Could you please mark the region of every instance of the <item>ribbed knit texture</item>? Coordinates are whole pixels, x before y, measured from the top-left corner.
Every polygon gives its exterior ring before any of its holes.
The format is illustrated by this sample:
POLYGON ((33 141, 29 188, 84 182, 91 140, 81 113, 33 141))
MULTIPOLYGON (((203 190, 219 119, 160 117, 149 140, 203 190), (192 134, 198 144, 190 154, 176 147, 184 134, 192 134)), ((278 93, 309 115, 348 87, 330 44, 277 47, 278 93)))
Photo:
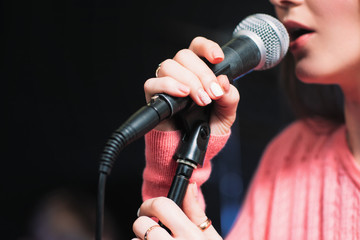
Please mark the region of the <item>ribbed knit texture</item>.
POLYGON ((355 161, 347 145, 345 127, 323 129, 320 133, 310 128, 303 122, 297 122, 291 126, 272 142, 265 153, 240 215, 228 239, 239 239, 240 235, 244 239, 326 239, 360 239, 360 167, 355 161))
MULTIPOLYGON (((230 240, 241 239, 268 239, 275 240, 284 239, 288 240, 295 239, 336 239, 340 240, 347 239, 360 239, 360 166, 356 162, 349 149, 346 140, 346 131, 344 126, 339 127, 323 124, 323 128, 313 129, 303 122, 297 122, 291 125, 272 141, 265 151, 257 172, 249 190, 246 199, 232 230, 226 239, 230 240)), ((154 180, 170 174, 168 173, 158 172, 152 178, 154 182, 150 185, 145 185, 143 190, 148 193, 146 197, 154 197, 152 190, 160 188, 164 183, 154 180)), ((163 148, 158 148, 156 154, 147 151, 147 164, 153 163, 157 165, 154 155, 164 155, 163 148)), ((219 149, 224 142, 213 141, 207 149, 219 149)), ((161 140, 165 145, 170 146, 170 140, 161 135, 161 140)), ((196 180, 203 183, 209 174, 203 174, 196 180)), ((151 141, 161 141, 158 136, 151 141)), ((147 180, 144 173, 144 185, 147 180)), ((148 140, 147 144, 152 145, 148 140)))

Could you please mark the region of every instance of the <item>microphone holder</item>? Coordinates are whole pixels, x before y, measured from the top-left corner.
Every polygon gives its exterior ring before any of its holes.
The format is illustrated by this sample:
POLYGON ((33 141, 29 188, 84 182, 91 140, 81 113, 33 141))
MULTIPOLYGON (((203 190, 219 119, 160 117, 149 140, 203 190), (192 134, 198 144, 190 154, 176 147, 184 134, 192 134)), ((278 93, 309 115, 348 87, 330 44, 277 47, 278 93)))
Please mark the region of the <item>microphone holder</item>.
MULTIPOLYGON (((184 130, 184 132, 174 157, 178 164, 175 176, 174 177, 169 191, 167 197, 175 202, 179 206, 181 207, 188 185, 194 169, 203 166, 204 159, 210 135, 209 119, 211 106, 201 107, 193 104, 188 111, 178 117, 184 130)), ((168 231, 169 231, 162 223, 158 223, 163 227, 168 231)))
POLYGON ((209 126, 207 122, 198 122, 194 127, 189 135, 185 135, 182 140, 179 149, 175 155, 177 159, 178 166, 174 177, 167 197, 171 199, 180 206, 181 206, 188 184, 193 172, 198 166, 202 167, 207 146, 209 138, 210 130, 209 126))

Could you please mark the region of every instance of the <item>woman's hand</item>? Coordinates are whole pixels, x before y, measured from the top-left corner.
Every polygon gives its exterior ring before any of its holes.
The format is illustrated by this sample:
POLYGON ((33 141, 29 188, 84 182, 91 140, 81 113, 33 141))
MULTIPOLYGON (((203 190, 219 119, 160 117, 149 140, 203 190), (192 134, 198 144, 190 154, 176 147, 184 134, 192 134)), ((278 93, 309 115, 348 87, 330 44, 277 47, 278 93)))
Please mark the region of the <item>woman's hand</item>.
MULTIPOLYGON (((212 71, 200 57, 204 57, 213 64, 223 61, 224 57, 222 50, 218 44, 212 41, 202 37, 197 37, 191 43, 188 49, 180 50, 173 59, 168 59, 162 62, 159 68, 156 72, 158 77, 149 79, 145 82, 144 87, 146 99, 148 103, 151 97, 158 93, 165 93, 177 97, 183 97, 190 96, 197 105, 201 106, 205 106, 209 104, 214 100, 214 108, 210 120, 210 127, 213 135, 220 135, 228 133, 235 119, 237 105, 240 97, 236 88, 230 84, 226 76, 222 75, 216 77, 212 71)), ((157 126, 158 130, 168 131, 176 129, 172 121, 165 121, 157 126)))
POLYGON ((208 219, 198 202, 197 193, 197 185, 194 183, 189 185, 187 192, 184 199, 183 206, 184 212, 170 199, 163 197, 149 199, 142 204, 139 210, 139 218, 133 223, 133 230, 138 240, 170 240, 179 239, 186 240, 184 239, 195 240, 222 240, 221 236, 216 231, 210 222, 206 229, 201 230, 199 226, 203 223, 209 223, 208 219), (155 217, 171 230, 172 234, 171 236, 164 228, 159 227, 158 223, 150 217, 155 217))

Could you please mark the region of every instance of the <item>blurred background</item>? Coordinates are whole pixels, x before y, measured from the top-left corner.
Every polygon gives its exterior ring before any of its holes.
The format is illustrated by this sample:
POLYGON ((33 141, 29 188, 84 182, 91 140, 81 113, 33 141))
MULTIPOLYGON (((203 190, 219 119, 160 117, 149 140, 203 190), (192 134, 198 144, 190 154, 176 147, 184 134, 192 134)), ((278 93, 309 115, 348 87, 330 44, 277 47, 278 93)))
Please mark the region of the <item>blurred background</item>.
MULTIPOLYGON (((27 239, 31 240, 54 239, 92 239, 94 228, 94 218, 99 156, 107 139, 116 128, 145 103, 143 92, 143 84, 146 79, 153 77, 158 64, 168 58, 172 58, 177 51, 188 46, 193 38, 200 35, 216 41, 221 45, 230 40, 233 29, 245 17, 254 13, 266 13, 274 15, 272 7, 267 0, 224 1, 202 0, 144 1, 95 0, 91 1, 75 0, 37 0, 33 1, 2 1, 2 36, 1 53, 3 60, 0 68, 2 117, 5 121, 1 125, 2 146, 1 163, 1 207, 0 222, 2 239, 27 239)), ((285 100, 277 84, 279 69, 275 68, 267 71, 251 73, 237 82, 241 96, 237 122, 234 126, 232 136, 225 149, 213 160, 214 170, 210 179, 203 188, 207 201, 207 213, 220 233, 225 236, 241 206, 244 195, 266 144, 292 119, 285 100)), ((129 239, 134 236, 131 229, 137 210, 141 203, 141 186, 144 163, 144 143, 142 139, 127 147, 121 154, 107 182, 105 228, 107 239, 129 239)))

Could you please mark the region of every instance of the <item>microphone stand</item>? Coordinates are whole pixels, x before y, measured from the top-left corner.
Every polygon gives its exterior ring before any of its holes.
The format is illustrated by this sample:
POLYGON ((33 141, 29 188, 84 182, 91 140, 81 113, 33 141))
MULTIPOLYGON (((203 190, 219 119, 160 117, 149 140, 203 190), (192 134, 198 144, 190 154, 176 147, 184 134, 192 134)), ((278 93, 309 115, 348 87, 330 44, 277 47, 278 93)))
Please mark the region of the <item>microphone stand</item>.
MULTIPOLYGON (((210 115, 211 106, 200 107, 195 104, 192 105, 188 111, 178 117, 184 130, 182 138, 174 157, 178 164, 175 176, 174 177, 169 191, 167 197, 175 202, 179 206, 181 207, 188 185, 194 169, 203 166, 204 159, 210 135, 209 119, 210 115)), ((171 234, 170 230, 159 221, 159 225, 165 228, 171 234)))

